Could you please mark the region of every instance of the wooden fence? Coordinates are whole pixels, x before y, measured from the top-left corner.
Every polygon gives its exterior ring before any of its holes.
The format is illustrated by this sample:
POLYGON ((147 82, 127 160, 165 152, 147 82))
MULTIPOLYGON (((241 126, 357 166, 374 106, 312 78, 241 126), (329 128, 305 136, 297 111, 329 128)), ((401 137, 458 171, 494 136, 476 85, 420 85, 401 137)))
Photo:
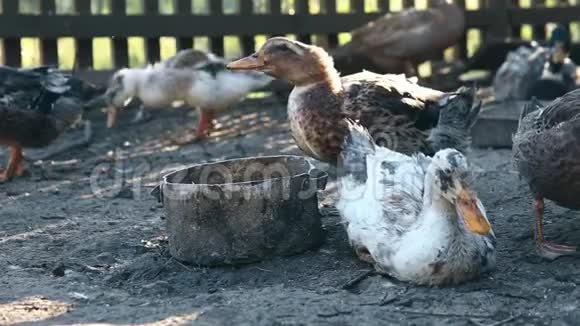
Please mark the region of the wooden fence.
MULTIPOLYGON (((142 15, 127 15, 125 0, 111 0, 111 14, 99 15, 91 13, 91 0, 75 0, 75 13, 57 14, 56 7, 59 0, 40 0, 40 14, 34 15, 20 13, 18 0, 3 0, 0 22, 0 36, 3 40, 4 64, 17 66, 21 64, 21 37, 33 37, 41 39, 41 60, 45 65, 58 63, 57 38, 72 37, 76 40, 77 63, 81 69, 93 68, 93 52, 102 50, 93 48, 93 37, 112 37, 114 67, 128 66, 129 55, 127 38, 137 36, 145 39, 147 61, 152 62, 160 59, 160 37, 169 36, 177 38, 177 49, 193 47, 193 36, 208 36, 211 50, 218 54, 224 54, 224 35, 234 35, 239 37, 243 55, 255 51, 255 35, 278 35, 293 34, 300 40, 310 43, 312 34, 325 40, 325 44, 331 47, 338 43, 338 34, 352 29, 389 11, 390 0, 375 0, 377 11, 365 12, 365 0, 350 0, 350 12, 337 14, 336 0, 319 0, 320 11, 314 14, 309 6, 312 0, 292 0, 293 9, 282 13, 282 0, 268 0, 266 12, 257 12, 256 2, 251 0, 238 0, 235 13, 224 13, 223 0, 209 0, 206 4, 209 9, 207 13, 193 13, 191 0, 175 0, 175 14, 160 13, 158 0, 144 0, 144 11, 142 15)), ((532 8, 521 8, 509 0, 471 0, 477 2, 477 9, 465 11, 468 28, 480 30, 484 40, 519 37, 520 27, 525 24, 533 25, 534 38, 545 39, 545 24, 550 23, 571 23, 580 20, 580 5, 559 4, 552 8, 545 7, 545 1, 532 0, 532 8)), ((463 59, 467 56, 467 42, 465 38, 457 47, 456 56, 463 59)), ((413 6, 415 1, 401 0, 404 8, 413 6)), ((465 7, 465 0, 455 0, 460 6, 465 7)))

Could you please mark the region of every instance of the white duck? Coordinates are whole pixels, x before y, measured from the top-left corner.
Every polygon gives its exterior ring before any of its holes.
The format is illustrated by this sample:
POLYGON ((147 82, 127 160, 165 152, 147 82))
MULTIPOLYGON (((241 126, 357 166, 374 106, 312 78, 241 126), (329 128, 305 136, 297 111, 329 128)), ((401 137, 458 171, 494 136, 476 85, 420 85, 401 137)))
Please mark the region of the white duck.
POLYGON ((466 184, 469 168, 465 157, 455 149, 440 150, 431 158, 422 155, 407 156, 376 145, 363 127, 350 123, 350 134, 345 141, 341 155, 342 167, 340 182, 340 197, 337 207, 344 222, 351 243, 360 259, 374 265, 376 270, 401 280, 424 285, 453 285, 472 279, 495 268, 495 237, 483 206, 474 193, 469 190, 466 184))
POLYGON ((213 118, 215 113, 226 109, 245 98, 249 93, 267 85, 274 79, 262 73, 249 71, 239 72, 226 70, 226 61, 212 54, 194 50, 183 50, 165 61, 142 68, 126 68, 119 71, 112 77, 106 96, 111 105, 108 112, 108 120, 107 127, 112 128, 116 123, 118 110, 126 105, 131 99, 136 98, 143 104, 137 115, 136 121, 143 117, 142 107, 169 107, 173 102, 181 101, 188 106, 198 108, 199 112, 198 126, 195 134, 196 138, 203 138, 210 132, 213 126, 213 118))

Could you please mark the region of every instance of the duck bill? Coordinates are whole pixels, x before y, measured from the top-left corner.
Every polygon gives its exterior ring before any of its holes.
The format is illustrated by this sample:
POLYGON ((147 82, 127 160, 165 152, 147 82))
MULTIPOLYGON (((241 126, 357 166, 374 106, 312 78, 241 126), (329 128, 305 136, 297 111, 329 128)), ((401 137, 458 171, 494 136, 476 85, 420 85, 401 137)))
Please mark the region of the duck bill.
POLYGON ((263 61, 259 56, 253 55, 232 62, 227 65, 227 68, 231 70, 261 70, 265 65, 263 61))
POLYGON ((462 218, 467 229, 474 234, 487 235, 491 233, 491 225, 478 205, 478 199, 476 195, 466 190, 462 190, 459 195, 456 205, 457 214, 462 218))

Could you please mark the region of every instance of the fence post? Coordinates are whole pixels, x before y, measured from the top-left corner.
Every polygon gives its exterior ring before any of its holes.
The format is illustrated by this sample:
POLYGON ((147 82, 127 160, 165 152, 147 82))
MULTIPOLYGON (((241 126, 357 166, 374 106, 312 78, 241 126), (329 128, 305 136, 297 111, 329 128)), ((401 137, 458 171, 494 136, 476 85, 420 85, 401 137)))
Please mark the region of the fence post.
MULTIPOLYGON (((80 38, 76 40, 76 61, 79 68, 85 69, 89 69, 93 67, 93 42, 92 38, 80 38)), ((76 11, 81 15, 91 16, 91 0, 75 0, 76 11)))
MULTIPOLYGON (((43 38, 41 41, 41 53, 42 63, 45 65, 53 65, 58 67, 59 63, 58 54, 58 45, 57 38, 43 38)), ((55 15, 56 9, 55 0, 45 0, 41 2, 41 15, 55 15)))
MULTIPOLYGON (((156 62, 160 61, 160 43, 158 37, 147 37, 146 40, 146 48, 147 58, 148 62, 156 62)), ((144 0, 144 9, 145 15, 159 15, 159 4, 158 0, 144 0)))
MULTIPOLYGON (((3 42, 4 44, 4 60, 6 65, 11 66, 21 66, 22 63, 21 58, 21 47, 20 38, 4 38, 3 42)), ((14 16, 19 14, 19 7, 18 1, 2 0, 3 10, 3 15, 12 15, 14 16)))
MULTIPOLYGON (((245 56, 252 54, 255 50, 255 41, 253 35, 242 35, 240 38, 241 41, 242 53, 245 56)), ((253 15, 253 0, 240 0, 240 14, 245 16, 249 15, 253 15)))
MULTIPOLYGON (((129 59, 128 42, 127 38, 123 37, 113 37, 113 46, 114 64, 115 68, 127 67, 129 63, 129 59)), ((115 16, 126 16, 126 0, 113 0, 112 3, 112 14, 115 16)))
MULTIPOLYGON (((210 47, 212 52, 219 56, 224 56, 224 43, 223 36, 211 36, 210 39, 210 47)), ((215 16, 223 16, 223 4, 221 0, 214 0, 210 2, 210 15, 215 16)))
MULTIPOLYGON (((192 14, 192 1, 190 0, 178 0, 177 5, 177 14, 191 16, 192 14)), ((193 48, 193 37, 189 36, 191 37, 179 37, 177 40, 177 46, 178 50, 189 49, 193 48)))
POLYGON ((508 12, 509 8, 509 0, 487 0, 487 5, 489 9, 492 9, 495 17, 495 21, 488 31, 486 37, 487 41, 504 40, 508 35, 510 27, 509 22, 509 16, 508 12))

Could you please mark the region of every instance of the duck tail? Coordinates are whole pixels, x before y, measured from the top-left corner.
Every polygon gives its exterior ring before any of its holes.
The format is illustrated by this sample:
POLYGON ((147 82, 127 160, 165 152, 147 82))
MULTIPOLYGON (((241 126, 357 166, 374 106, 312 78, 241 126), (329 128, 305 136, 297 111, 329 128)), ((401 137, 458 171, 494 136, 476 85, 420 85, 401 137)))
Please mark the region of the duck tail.
POLYGON ((448 148, 454 148, 464 153, 470 145, 470 133, 471 129, 477 120, 481 107, 481 101, 475 102, 476 94, 476 87, 461 87, 457 92, 448 94, 438 103, 441 107, 437 126, 431 130, 431 134, 428 138, 433 148, 434 152, 448 148))
POLYGON ((519 123, 529 114, 541 108, 541 104, 537 98, 538 97, 532 97, 530 101, 524 105, 519 117, 519 123))
POLYGON ((343 143, 338 166, 339 176, 343 177, 352 176, 355 181, 363 183, 367 180, 366 165, 366 159, 369 154, 375 153, 375 144, 367 129, 351 120, 347 120, 348 129, 349 131, 343 143))

